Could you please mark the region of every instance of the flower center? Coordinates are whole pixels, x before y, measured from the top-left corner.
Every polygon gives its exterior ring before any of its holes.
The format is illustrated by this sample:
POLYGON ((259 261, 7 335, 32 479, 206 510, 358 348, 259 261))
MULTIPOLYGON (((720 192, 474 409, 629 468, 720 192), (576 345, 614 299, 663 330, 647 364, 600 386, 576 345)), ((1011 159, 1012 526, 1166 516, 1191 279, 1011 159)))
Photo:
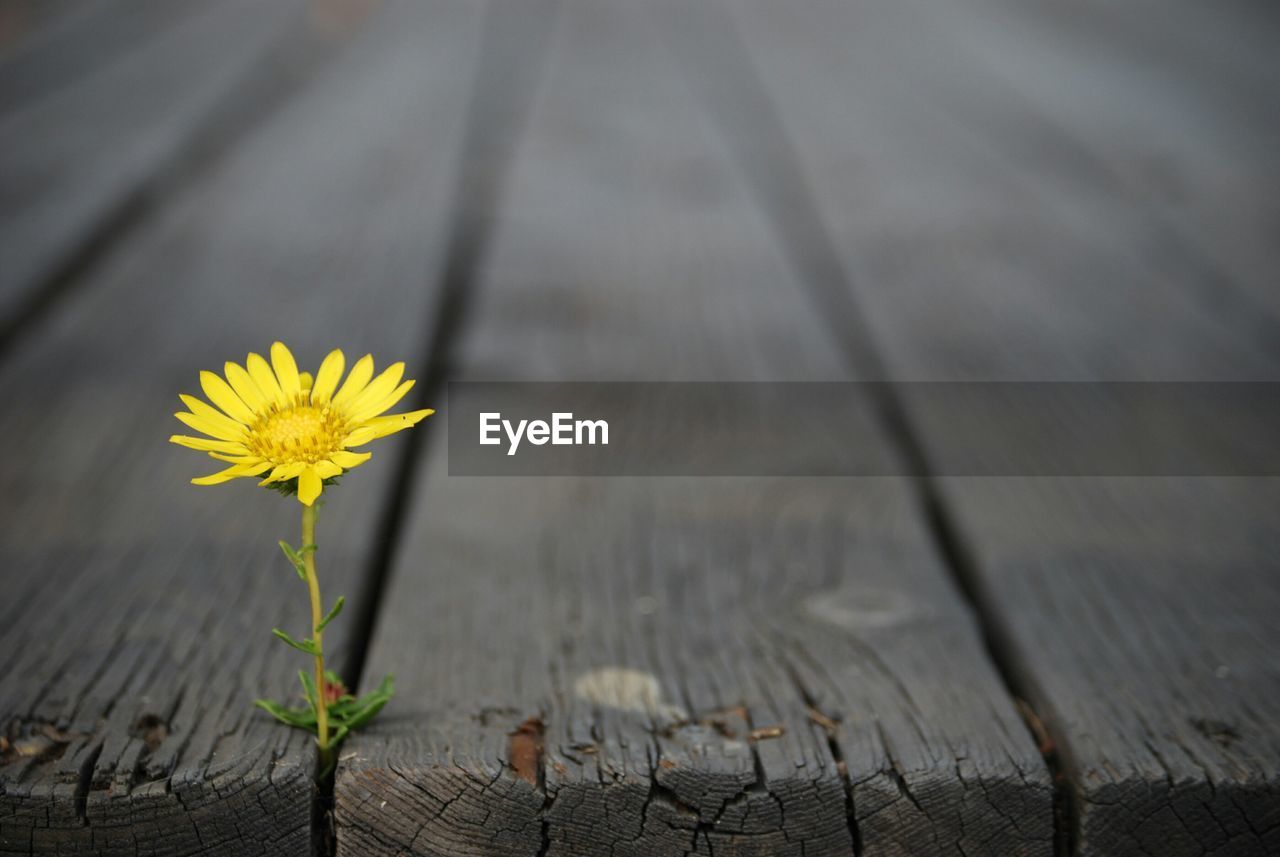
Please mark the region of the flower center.
POLYGON ((253 451, 263 458, 276 464, 305 461, 311 463, 324 459, 341 448, 344 423, 330 408, 299 404, 266 415, 251 427, 249 444, 253 451))

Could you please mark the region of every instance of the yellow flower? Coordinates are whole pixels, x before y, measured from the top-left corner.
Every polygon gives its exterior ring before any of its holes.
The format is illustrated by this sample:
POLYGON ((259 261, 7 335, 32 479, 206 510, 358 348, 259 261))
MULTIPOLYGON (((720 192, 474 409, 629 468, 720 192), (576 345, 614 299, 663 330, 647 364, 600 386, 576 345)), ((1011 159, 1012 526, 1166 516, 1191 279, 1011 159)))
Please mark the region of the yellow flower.
POLYGON ((310 507, 322 491, 324 481, 369 460, 371 453, 351 450, 414 425, 435 411, 428 409, 383 416, 413 387, 413 380, 403 381, 404 363, 397 362, 375 377, 372 356, 361 357, 339 388, 345 364, 343 353, 335 349, 325 358, 315 376, 299 371, 290 350, 281 342, 272 344, 270 364, 258 354, 249 354, 244 367, 232 362, 225 363, 225 379, 210 371, 200 372, 201 388, 216 408, 194 396, 179 396, 189 410, 174 416, 208 438, 173 435, 169 441, 203 452, 232 466, 213 474, 191 480, 196 485, 214 485, 236 478, 265 476, 260 485, 297 480, 297 496, 302 503, 310 507))

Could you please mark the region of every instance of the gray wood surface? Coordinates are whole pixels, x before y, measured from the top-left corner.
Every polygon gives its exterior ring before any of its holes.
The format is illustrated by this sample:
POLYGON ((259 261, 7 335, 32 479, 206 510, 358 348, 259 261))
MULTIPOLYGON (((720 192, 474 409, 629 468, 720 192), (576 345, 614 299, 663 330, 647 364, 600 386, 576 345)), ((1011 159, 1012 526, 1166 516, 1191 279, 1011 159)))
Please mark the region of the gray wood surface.
POLYGON ((1034 166, 1051 206, 1107 224, 1154 275, 1179 281, 1179 300, 1192 302, 1204 315, 1280 357, 1280 296, 1275 273, 1280 254, 1275 237, 1280 217, 1276 147, 1280 140, 1280 64, 1268 55, 1280 34, 1280 16, 1241 3, 1228 10, 1208 10, 1194 3, 1114 5, 1097 3, 1069 14, 1050 3, 1012 4, 991 0, 969 4, 915 3, 909 26, 938 45, 927 63, 912 63, 917 97, 982 137, 1014 161, 1034 166), (1062 195, 1055 190, 1064 184, 1076 189, 1062 195))
POLYGON ((44 2, 29 3, 24 0, 11 0, 0 3, 0 100, 0 114, 11 112, 26 104, 43 98, 94 73, 138 48, 195 12, 201 5, 183 0, 121 0, 113 4, 44 2))
MULTIPOLYGON (((174 199, 113 254, 0 369, 4 455, 0 478, 0 675, 0 720, 7 743, 0 770, 0 854, 311 854, 315 754, 309 738, 250 707, 255 696, 295 697, 302 658, 270 637, 273 624, 297 631, 306 616, 305 592, 275 546, 279 537, 297 541, 299 506, 244 481, 205 489, 187 483, 217 463, 167 443, 179 392, 197 392, 197 372, 285 339, 312 368, 332 346, 354 357, 372 350, 381 363, 424 361, 440 262, 460 160, 460 134, 475 63, 480 12, 472 3, 387 3, 335 64, 202 181, 174 199)), ((337 668, 345 668, 352 623, 368 605, 365 587, 402 449, 389 441, 327 501, 321 516, 319 562, 326 599, 347 595, 347 611, 326 635, 337 668)))
MULTIPOLYGON (((1276 181, 1276 161, 1263 153, 1274 119, 1182 87, 1192 77, 1226 100, 1223 68, 1251 94, 1274 90, 1274 61, 1235 41, 1190 35, 1142 40, 1147 24, 1111 30, 1100 47, 1069 29, 1101 34, 1111 23, 1093 3, 1067 13, 1044 4, 842 4, 817 0, 798 4, 740 3, 732 6, 743 37, 785 126, 893 377, 918 379, 1129 380, 1276 380, 1275 326, 1265 302, 1274 298, 1274 242, 1231 232, 1232 221, 1265 230, 1265 188, 1276 181), (1158 159, 1192 203, 1163 205, 1132 167, 1140 158, 1158 159), (1197 225, 1219 213, 1210 191, 1238 166, 1248 185, 1213 230, 1197 225), (1122 145, 1092 121, 1125 125, 1122 145), (841 80, 840 98, 824 97, 831 79, 841 80), (1253 247, 1253 256, 1229 248, 1236 239, 1253 247), (1072 36, 1055 50, 1049 43, 1058 31, 1072 36), (1152 44, 1183 55, 1151 57, 1152 44), (1004 82, 992 81, 991 65, 1003 66, 1004 82)), ((1090 855, 1280 854, 1280 748, 1275 727, 1280 700, 1276 482, 1263 479, 937 479, 933 486, 953 525, 961 559, 1006 666, 1048 727, 1069 777, 1075 853, 1090 855)), ((948 428, 915 417, 913 430, 925 448, 948 428)), ((1203 13, 1174 3, 1175 21, 1203 13)), ((1156 33, 1181 30, 1162 19, 1156 33)))
MULTIPOLYGON (((1280 254, 1274 238, 1278 225, 1276 147, 1280 140, 1280 67, 1273 48, 1280 36, 1280 16, 1273 7, 1243 1, 1210 8, 1193 2, 1109 4, 1089 2, 1073 15, 1050 3, 1019 4, 992 3, 938 7, 931 19, 954 34, 958 51, 968 52, 988 73, 968 79, 972 97, 975 83, 1007 92, 1008 99, 985 98, 987 106, 1013 109, 975 110, 992 135, 1029 148, 1056 138, 1057 144, 1041 154, 1042 169, 1108 189, 1111 216, 1138 222, 1129 228, 1164 271, 1188 270, 1198 287, 1190 295, 1203 301, 1207 313, 1229 323, 1235 331, 1275 341, 1280 302, 1274 271, 1280 254), (1039 112, 1039 123, 1023 120, 1021 133, 1009 133, 1031 112, 1039 112)), ((960 113, 977 106, 976 99, 951 91, 947 102, 960 113)))
MULTIPOLYGON (((344 746, 332 797, 315 785, 311 743, 249 706, 256 695, 292 696, 302 658, 268 636, 306 621, 302 592, 274 542, 297 538, 298 506, 243 482, 204 489, 186 483, 214 463, 166 443, 178 392, 196 392, 196 373, 284 338, 310 367, 331 347, 408 361, 422 380, 1280 380, 1280 69, 1277 12, 1259 2, 978 0, 653 0, 292 0, 268 5, 241 0, 0 1, 0 536, 0 854, 850 855, 1280 855, 1280 482, 1251 478, 951 478, 937 473, 950 427, 892 395, 847 402, 857 431, 791 454, 817 471, 873 460, 935 469, 928 479, 451 478, 443 422, 382 444, 324 507, 319 558, 326 595, 350 602, 328 638, 335 668, 369 686, 394 671, 401 692, 372 728, 344 746)), ((699 423, 665 430, 733 433, 699 423)))
MULTIPOLYGON (((83 49, 73 35, 110 42, 115 34, 93 19, 68 23, 71 30, 26 63, 18 56, 4 78, 29 97, 8 101, 0 116, 0 245, 0 338, 20 337, 24 318, 51 295, 69 287, 67 279, 79 275, 85 258, 115 240, 148 203, 173 191, 173 178, 242 129, 258 102, 284 88, 281 82, 325 46, 348 33, 323 30, 325 19, 298 0, 263 5, 239 0, 216 0, 180 14, 164 13, 177 19, 91 69, 80 68, 94 52, 83 49), (58 85, 30 81, 42 74, 67 77, 58 85)), ((148 11, 131 7, 114 13, 113 27, 129 30, 124 22, 144 17, 148 11)))
MULTIPOLYGON (((982 647, 975 623, 925 530, 913 486, 905 480, 464 478, 447 476, 447 439, 435 434, 417 478, 365 674, 396 673, 400 695, 373 726, 345 746, 334 787, 339 854, 488 855, 847 854, 1049 854, 1053 835, 1049 772, 982 647)), ((454 377, 514 380, 840 380, 854 377, 845 355, 667 47, 664 26, 640 6, 592 1, 563 4, 542 80, 497 211, 496 234, 479 272, 454 377)), ((867 402, 854 402, 866 426, 834 455, 890 456, 867 402)), ((831 451, 803 453, 830 462, 831 451)))

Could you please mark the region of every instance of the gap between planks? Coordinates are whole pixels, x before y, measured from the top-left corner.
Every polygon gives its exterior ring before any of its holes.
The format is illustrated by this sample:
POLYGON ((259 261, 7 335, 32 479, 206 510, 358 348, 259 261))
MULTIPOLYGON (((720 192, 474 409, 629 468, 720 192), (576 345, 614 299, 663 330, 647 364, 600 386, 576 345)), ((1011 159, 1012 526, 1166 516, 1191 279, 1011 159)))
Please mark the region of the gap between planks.
MULTIPOLYGON (((518 21, 532 23, 531 27, 510 25, 513 4, 508 0, 492 0, 487 5, 475 67, 470 75, 471 89, 447 241, 438 274, 438 297, 426 320, 429 326, 427 352, 416 375, 424 380, 417 387, 410 410, 438 407, 445 390, 455 346, 466 323, 477 286, 477 272, 490 242, 507 175, 526 116, 539 80, 559 7, 559 0, 516 4, 518 21)), ((377 525, 376 550, 357 601, 363 608, 354 617, 348 664, 342 677, 349 688, 361 687, 370 644, 384 599, 392 563, 401 544, 416 475, 425 465, 424 451, 435 428, 430 419, 409 435, 398 458, 384 514, 377 525)), ((313 814, 313 847, 317 856, 334 857, 338 849, 338 832, 333 820, 334 781, 342 758, 319 784, 313 814)))

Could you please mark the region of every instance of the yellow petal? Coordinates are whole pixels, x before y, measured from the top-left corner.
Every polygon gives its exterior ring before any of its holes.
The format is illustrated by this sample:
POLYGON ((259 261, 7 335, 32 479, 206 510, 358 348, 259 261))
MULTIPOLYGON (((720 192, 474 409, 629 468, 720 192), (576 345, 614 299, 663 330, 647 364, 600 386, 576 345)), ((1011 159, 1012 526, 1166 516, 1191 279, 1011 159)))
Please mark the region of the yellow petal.
POLYGON ((333 453, 329 458, 334 464, 343 469, 351 469, 371 459, 372 453, 356 453, 344 450, 333 453))
POLYGON ((294 478, 300 475, 307 465, 303 462, 294 462, 277 466, 268 476, 258 484, 265 485, 294 478))
POLYGON ((372 356, 367 354, 357 361, 347 378, 332 400, 333 404, 340 406, 345 404, 364 390, 373 374, 374 366, 372 356))
POLYGON ((404 362, 396 362, 374 378, 360 394, 346 403, 346 408, 352 416, 387 397, 393 392, 402 379, 405 367, 404 362))
POLYGON ((320 495, 322 490, 322 479, 313 467, 306 467, 298 477, 298 498, 305 506, 311 506, 320 495))
POLYGON ((272 344, 270 352, 272 365, 281 388, 287 400, 292 401, 301 393, 301 386, 299 374, 295 360, 288 348, 281 342, 277 341, 272 344))
POLYGON ((179 397, 192 413, 205 420, 222 426, 230 431, 236 431, 243 435, 246 430, 245 425, 221 412, 202 400, 185 394, 181 393, 179 397))
POLYGON ((212 372, 206 371, 200 371, 200 379, 202 388, 209 400, 233 419, 244 424, 252 423, 255 418, 254 414, 224 380, 212 372))
POLYGON ((192 484, 204 486, 219 484, 235 478, 240 474, 234 472, 238 469, 235 465, 222 471, 202 477, 193 478, 191 481, 192 484))
POLYGON ((216 440, 179 435, 174 435, 169 438, 170 442, 199 451, 215 451, 230 454, 247 454, 248 450, 240 443, 234 441, 216 440))
POLYGON ((350 418, 353 422, 363 422, 388 410, 400 401, 415 384, 415 380, 409 380, 404 382, 391 393, 377 401, 371 401, 357 408, 353 403, 353 411, 350 418))
POLYGON ((343 472, 341 467, 331 461, 319 461, 313 466, 316 472, 322 480, 337 476, 343 472))
POLYGON ((263 394, 244 368, 238 364, 229 361, 224 364, 224 373, 233 390, 245 404, 256 413, 265 411, 270 402, 263 394))
POLYGON ((260 457, 250 454, 226 454, 221 452, 211 451, 207 454, 212 458, 234 464, 245 465, 255 465, 264 461, 260 457))
POLYGON ((194 414, 183 412, 178 412, 173 415, 189 427, 209 436, 224 441, 237 441, 243 438, 243 431, 227 429, 218 423, 204 419, 194 414))
POLYGON ((311 403, 316 404, 323 404, 330 401, 343 372, 345 361, 342 350, 335 349, 326 356, 317 372, 316 379, 311 391, 311 403))
POLYGON ((360 446, 370 442, 378 437, 373 428, 367 426, 363 426, 353 431, 343 440, 342 445, 345 448, 360 446))
MULTIPOLYGON (((426 417, 436 412, 432 409, 425 409, 416 411, 376 417, 366 421, 364 427, 370 429, 373 433, 372 439, 382 438, 399 431, 412 427, 426 417)), ((343 444, 349 446, 354 444, 343 444)))
POLYGON ((246 363, 248 373, 265 398, 270 402, 278 404, 285 404, 285 398, 275 375, 270 366, 263 357, 255 353, 249 353, 246 363))
POLYGON ((309 394, 313 386, 314 378, 310 372, 303 371, 299 373, 299 380, 300 386, 304 394, 309 394))
POLYGON ((256 475, 266 468, 249 467, 234 465, 219 472, 202 477, 198 477, 191 480, 194 485, 213 485, 228 481, 235 478, 256 475))

